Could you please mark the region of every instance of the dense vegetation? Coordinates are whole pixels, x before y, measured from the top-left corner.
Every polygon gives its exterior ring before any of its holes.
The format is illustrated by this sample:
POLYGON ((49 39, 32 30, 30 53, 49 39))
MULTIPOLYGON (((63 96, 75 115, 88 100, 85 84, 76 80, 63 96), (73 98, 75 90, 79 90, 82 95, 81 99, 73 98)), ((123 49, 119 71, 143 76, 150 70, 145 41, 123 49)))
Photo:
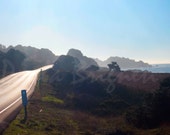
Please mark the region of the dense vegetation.
POLYGON ((28 47, 20 45, 15 46, 11 46, 7 47, 5 46, 0 44, 0 49, 1 53, 7 54, 10 50, 14 50, 23 54, 24 54, 24 57, 20 56, 22 57, 13 57, 12 61, 11 61, 13 65, 13 61, 19 61, 20 63, 20 59, 25 59, 22 61, 22 65, 18 68, 22 68, 24 70, 31 70, 42 67, 42 66, 46 66, 47 65, 52 64, 56 61, 57 57, 57 56, 53 54, 50 50, 46 49, 39 49, 29 46, 28 47))
POLYGON ((25 70, 31 70, 39 68, 47 65, 52 64, 56 61, 57 57, 51 51, 47 49, 39 49, 32 47, 29 46, 27 47, 21 45, 13 46, 6 47, 6 46, 0 44, 0 77, 3 77, 9 74, 25 70))
POLYGON ((102 72, 97 71, 93 73, 89 71, 81 71, 76 73, 69 71, 57 71, 52 69, 42 73, 42 80, 38 84, 35 92, 29 103, 28 110, 28 119, 25 124, 21 123, 24 117, 23 109, 17 118, 4 133, 4 135, 17 134, 27 135, 32 134, 39 135, 52 135, 59 134, 63 135, 67 134, 72 135, 95 135, 93 134, 102 135, 147 135, 145 134, 154 135, 168 135, 170 129, 166 123, 169 123, 168 108, 169 110, 169 78, 165 79, 161 84, 160 90, 158 90, 152 93, 148 93, 140 91, 134 91, 115 82, 115 74, 107 72, 102 72), (114 84, 114 91, 107 89, 111 79, 114 84), (159 121, 158 125, 152 125, 155 121, 159 121), (151 119, 151 118, 156 116, 158 119, 151 119), (96 77, 100 74, 100 78, 96 77), (143 130, 143 128, 147 128, 147 130, 143 130), (161 90, 166 89, 166 92, 161 90))
POLYGON ((17 72, 23 70, 23 65, 22 67, 23 62, 26 57, 23 53, 17 50, 11 49, 8 52, 4 53, 5 52, 0 52, 0 75, 1 77, 11 73, 17 72))
POLYGON ((105 72, 102 72, 98 71, 96 66, 91 66, 85 70, 79 70, 79 66, 80 62, 75 57, 69 56, 62 56, 58 58, 58 59, 55 63, 52 69, 48 70, 48 74, 49 82, 52 85, 56 92, 56 97, 60 98, 60 99, 64 100, 66 106, 71 108, 90 112, 96 115, 103 115, 101 116, 109 115, 114 115, 123 114, 124 111, 131 105, 136 104, 140 104, 142 99, 143 92, 139 92, 132 91, 121 85, 116 82, 116 76, 112 70, 116 72, 120 72, 120 69, 117 64, 113 62, 111 65, 111 69, 105 72), (97 69, 95 70, 89 70, 91 69, 97 69))
POLYGON ((92 71, 88 70, 84 71, 85 70, 78 70, 78 68, 75 69, 80 62, 75 63, 75 58, 70 56, 61 56, 54 65, 54 67, 47 72, 48 74, 49 82, 53 87, 56 92, 56 97, 60 98, 60 99, 64 100, 66 106, 71 108, 89 112, 93 114, 102 116, 115 115, 121 115, 126 113, 126 120, 130 123, 134 124, 137 127, 146 128, 150 128, 158 126, 163 122, 169 122, 169 117, 168 115, 170 112, 170 78, 168 78, 161 82, 159 90, 155 90, 153 93, 136 90, 136 91, 122 85, 117 82, 117 76, 114 72, 120 72, 120 69, 116 62, 112 62, 112 64, 109 64, 110 71, 101 72, 96 70, 92 71))
POLYGON ((167 78, 161 83, 160 88, 160 89, 155 91, 154 93, 149 93, 145 99, 145 100, 142 105, 130 111, 126 114, 126 118, 128 122, 133 124, 134 126, 142 128, 152 128, 160 126, 160 124, 166 123, 170 123, 170 85, 170 78, 167 78))
MULTIPOLYGON (((109 63, 110 71, 102 72, 96 70, 92 71, 88 70, 84 71, 65 70, 58 72, 57 68, 54 68, 48 71, 48 75, 50 79, 49 82, 53 87, 56 92, 56 97, 64 100, 66 106, 72 109, 83 111, 99 116, 117 116, 125 114, 125 118, 127 122, 139 128, 154 128, 159 126, 163 123, 170 123, 170 107, 169 109, 170 103, 170 78, 167 78, 161 82, 159 89, 152 92, 141 91, 137 90, 135 91, 116 82, 117 78, 115 72, 120 72, 119 66, 113 61, 111 65, 109 63), (114 72, 112 72, 111 67, 112 67, 114 72)), ((71 66, 74 67, 74 62, 71 66)), ((55 67, 60 67, 59 65, 55 67)))
POLYGON ((49 69, 48 74, 50 77, 49 83, 53 86, 56 91, 56 97, 60 98, 65 101, 66 106, 68 107, 72 107, 73 109, 77 109, 90 112, 96 115, 103 115, 101 116, 109 115, 113 115, 122 114, 130 105, 139 104, 140 104, 143 98, 144 93, 137 91, 139 92, 132 91, 123 86, 120 85, 115 82, 115 76, 110 76, 110 73, 107 72, 100 76, 101 78, 102 79, 97 79, 95 78, 99 72, 93 72, 93 76, 88 76, 92 73, 87 71, 73 72, 68 72, 64 71, 60 72, 54 72, 54 70, 50 70, 49 69))

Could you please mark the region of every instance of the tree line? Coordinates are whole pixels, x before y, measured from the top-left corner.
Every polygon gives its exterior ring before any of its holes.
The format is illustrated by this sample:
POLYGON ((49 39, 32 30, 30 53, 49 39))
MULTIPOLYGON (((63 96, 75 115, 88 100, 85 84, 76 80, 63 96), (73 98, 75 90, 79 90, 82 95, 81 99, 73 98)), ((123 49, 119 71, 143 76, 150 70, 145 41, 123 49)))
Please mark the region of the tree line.
POLYGON ((19 51, 14 49, 11 49, 5 53, 4 52, 0 52, 0 75, 1 77, 7 75, 11 73, 18 72, 22 70, 23 70, 23 65, 22 67, 23 62, 26 57, 23 53, 19 51))

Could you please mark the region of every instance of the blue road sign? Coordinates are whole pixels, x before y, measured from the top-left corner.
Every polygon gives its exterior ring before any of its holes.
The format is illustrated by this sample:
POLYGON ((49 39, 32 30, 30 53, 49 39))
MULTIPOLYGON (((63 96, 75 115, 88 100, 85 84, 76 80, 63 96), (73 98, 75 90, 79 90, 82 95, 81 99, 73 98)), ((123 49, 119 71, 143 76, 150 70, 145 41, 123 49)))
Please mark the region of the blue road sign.
POLYGON ((21 92, 22 98, 22 104, 25 106, 27 106, 28 101, 27 100, 27 95, 26 90, 22 90, 21 92))

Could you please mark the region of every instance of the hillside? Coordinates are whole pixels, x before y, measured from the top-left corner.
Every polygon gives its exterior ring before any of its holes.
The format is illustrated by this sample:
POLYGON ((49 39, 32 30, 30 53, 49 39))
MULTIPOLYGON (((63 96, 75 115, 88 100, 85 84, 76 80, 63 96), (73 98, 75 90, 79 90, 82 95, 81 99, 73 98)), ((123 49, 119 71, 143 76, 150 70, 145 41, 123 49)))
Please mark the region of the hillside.
MULTIPOLYGON (((24 63, 25 69, 33 69, 42 66, 50 64, 52 64, 57 60, 58 56, 55 56, 50 50, 46 49, 39 49, 29 46, 28 47, 20 45, 14 46, 10 46, 7 48, 3 45, 0 44, 0 51, 5 52, 13 48, 13 49, 18 50, 25 54, 27 58, 26 58, 24 63)), ((107 64, 109 64, 114 61, 115 62, 119 65, 121 69, 137 68, 148 67, 152 67, 149 64, 142 61, 136 61, 128 58, 120 57, 111 57, 104 61, 102 61, 98 59, 93 59, 83 55, 83 54, 80 50, 74 49, 70 49, 67 54, 68 55, 75 57, 79 60, 81 65, 81 69, 86 69, 92 65, 97 66, 103 67, 107 67, 107 64)))
POLYGON ((95 60, 98 64, 100 67, 107 67, 107 64, 111 63, 112 61, 117 62, 117 63, 120 67, 122 69, 137 68, 148 67, 152 66, 147 63, 142 62, 144 61, 136 61, 128 58, 120 57, 111 57, 106 60, 102 61, 98 59, 95 59, 95 60))
POLYGON ((0 51, 2 52, 6 52, 6 46, 5 46, 1 44, 0 45, 0 51))
POLYGON ((23 70, 23 66, 22 65, 26 57, 23 53, 17 50, 14 49, 10 49, 6 52, 4 52, 0 51, 0 77, 3 77, 9 74, 21 71, 23 70))
POLYGON ((69 55, 76 58, 80 61, 81 69, 85 69, 93 65, 96 66, 98 66, 97 62, 91 58, 88 57, 83 55, 81 51, 79 50, 74 49, 70 49, 67 54, 68 55, 69 55))
POLYGON ((19 45, 15 46, 12 46, 6 47, 2 45, 0 45, 0 49, 2 52, 6 52, 10 50, 10 49, 14 49, 19 51, 23 53, 26 57, 24 61, 22 67, 23 65, 23 69, 27 70, 28 69, 33 69, 41 67, 45 65, 53 64, 56 60, 58 57, 54 54, 48 49, 43 49, 45 48, 40 49, 34 48, 36 47, 26 46, 19 45))

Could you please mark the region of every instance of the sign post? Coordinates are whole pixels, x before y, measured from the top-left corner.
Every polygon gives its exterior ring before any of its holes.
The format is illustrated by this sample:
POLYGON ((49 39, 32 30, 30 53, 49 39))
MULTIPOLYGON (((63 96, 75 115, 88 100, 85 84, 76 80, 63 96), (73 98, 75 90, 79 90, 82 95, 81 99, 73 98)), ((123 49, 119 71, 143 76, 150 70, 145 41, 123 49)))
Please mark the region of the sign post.
POLYGON ((24 118, 23 122, 25 123, 27 119, 27 103, 28 103, 26 90, 22 90, 21 92, 22 98, 22 103, 24 107, 24 118))

